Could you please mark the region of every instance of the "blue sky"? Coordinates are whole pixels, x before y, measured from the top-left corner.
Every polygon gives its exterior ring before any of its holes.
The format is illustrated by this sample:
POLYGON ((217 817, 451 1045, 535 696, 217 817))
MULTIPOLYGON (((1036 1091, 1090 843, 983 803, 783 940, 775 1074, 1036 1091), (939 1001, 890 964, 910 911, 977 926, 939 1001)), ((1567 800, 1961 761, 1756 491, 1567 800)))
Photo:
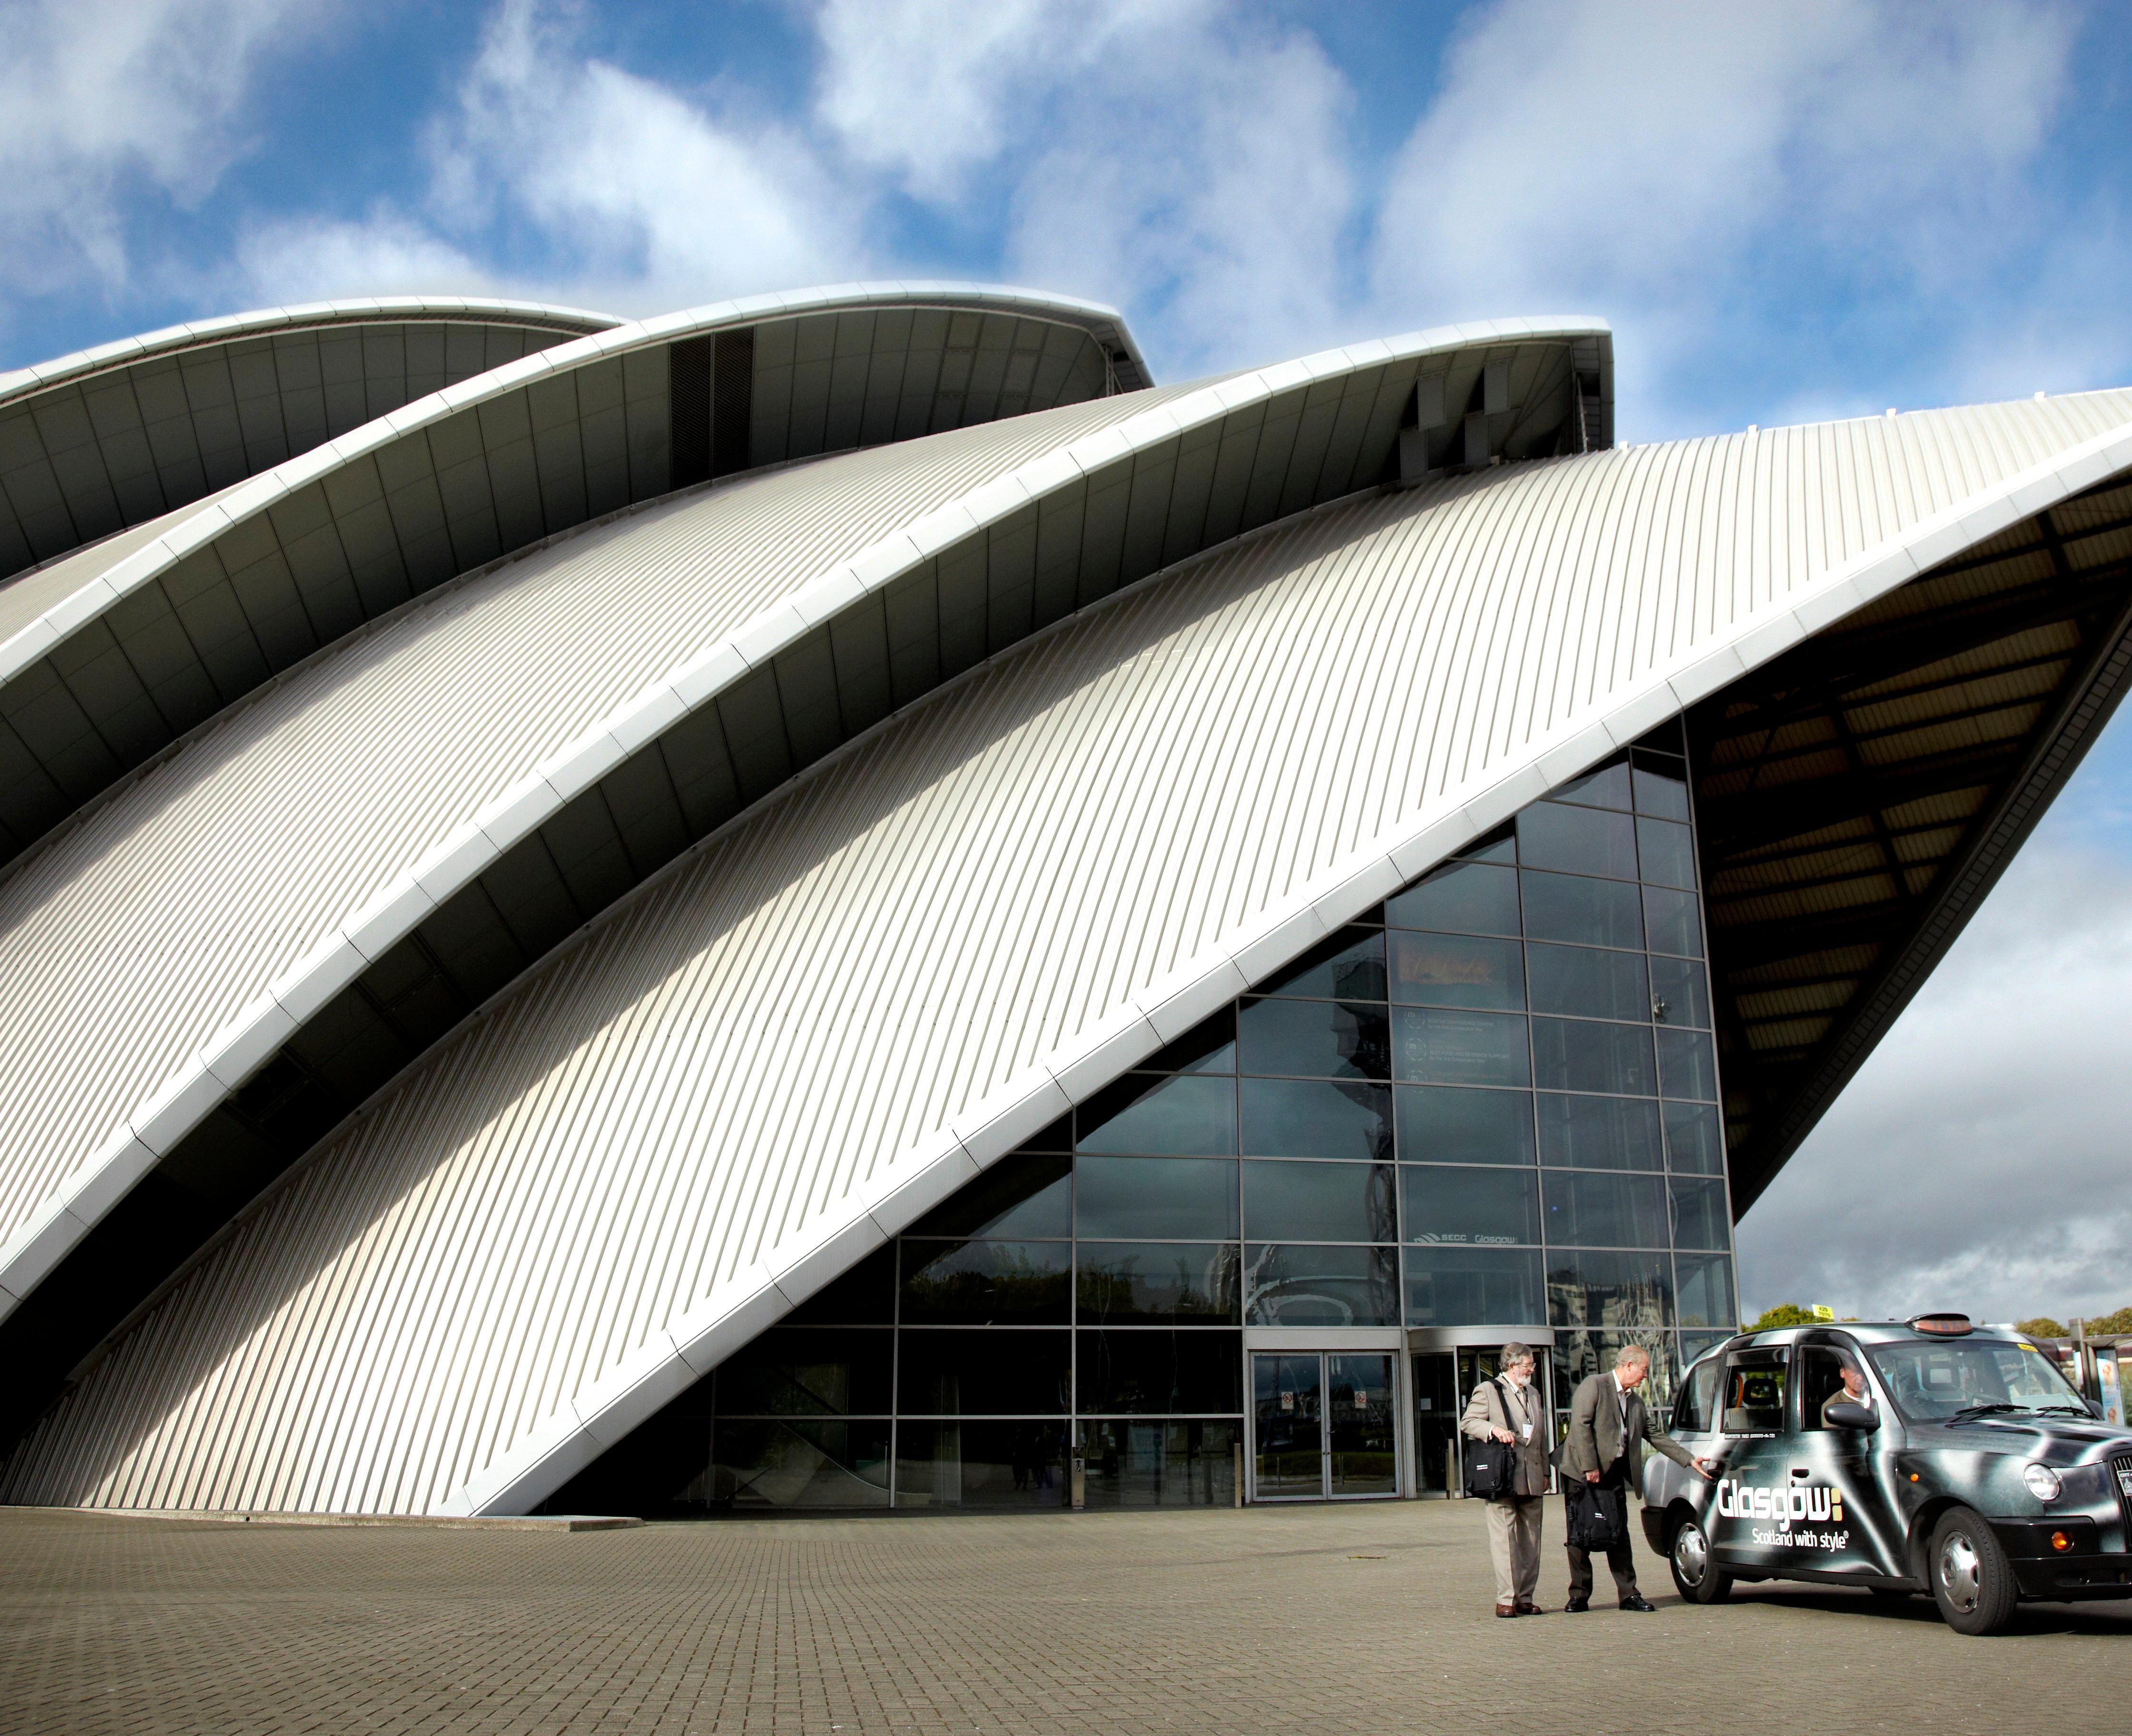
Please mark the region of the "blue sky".
MULTIPOLYGON (((2132 382, 2132 5, 2072 0, 1659 5, 1630 0, 1487 0, 1466 6, 1290 0, 0 0, 0 367, 190 317, 319 297, 425 290, 523 295, 636 315, 801 283, 910 275, 1021 281, 1121 305, 1164 380, 1472 316, 1593 312, 1616 327, 1621 437, 1640 439, 2132 382)), ((2132 1302, 2132 1076, 2115 1042, 2132 968, 2132 727, 2114 727, 1982 918, 1741 1235, 1748 1299, 2066 1312, 2132 1302)))

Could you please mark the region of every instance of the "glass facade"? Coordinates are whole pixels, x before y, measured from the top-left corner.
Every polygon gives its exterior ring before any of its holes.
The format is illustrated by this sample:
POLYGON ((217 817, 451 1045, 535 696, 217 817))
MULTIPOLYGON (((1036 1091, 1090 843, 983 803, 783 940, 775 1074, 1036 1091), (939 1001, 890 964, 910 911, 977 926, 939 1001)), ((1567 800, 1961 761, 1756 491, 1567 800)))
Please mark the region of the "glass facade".
POLYGON ((1685 764, 1678 755, 1641 746, 1525 808, 1512 824, 1401 891, 1054 1125, 760 1338, 604 1457, 550 1506, 590 1510, 1059 1506, 1070 1459, 1085 1460, 1088 1505, 1229 1504, 1251 1391, 1246 1328, 1553 1327, 1558 1402, 1629 1339, 1654 1347, 1655 1397, 1667 1399, 1674 1371, 1734 1326, 1736 1305, 1715 1057, 1685 764))

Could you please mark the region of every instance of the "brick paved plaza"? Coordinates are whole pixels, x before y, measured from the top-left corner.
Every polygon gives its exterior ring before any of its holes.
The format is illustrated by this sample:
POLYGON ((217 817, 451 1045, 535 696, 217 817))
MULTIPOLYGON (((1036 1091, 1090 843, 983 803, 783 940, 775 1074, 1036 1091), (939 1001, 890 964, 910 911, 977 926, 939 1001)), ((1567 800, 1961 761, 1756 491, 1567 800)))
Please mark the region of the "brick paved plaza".
MULTIPOLYGON (((1968 1641, 1944 1628, 1923 1599, 1887 1608, 1861 1595, 1752 1589, 1717 1609, 1683 1607, 1647 1556, 1643 1577, 1660 1614, 1493 1619, 1478 1506, 1404 1503, 1347 1508, 1042 1516, 748 1521, 593 1532, 302 1528, 0 1511, 0 1732, 1392 1732, 1468 1724, 1519 1731, 1588 1731, 1594 1683, 1630 1696, 1621 1730, 1980 1732, 2017 1721, 2050 1731, 2125 1731, 2132 1610, 2030 1609, 2007 1638, 1968 1641)), ((1553 1511, 1542 1602, 1559 1606, 1563 1575, 1553 1511)))

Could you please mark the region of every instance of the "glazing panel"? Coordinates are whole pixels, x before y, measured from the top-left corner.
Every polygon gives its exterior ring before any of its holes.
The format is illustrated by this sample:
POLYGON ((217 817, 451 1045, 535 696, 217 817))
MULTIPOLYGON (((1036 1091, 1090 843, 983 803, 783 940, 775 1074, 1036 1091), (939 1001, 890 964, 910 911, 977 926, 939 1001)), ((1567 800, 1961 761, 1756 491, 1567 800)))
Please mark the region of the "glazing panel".
POLYGON ((1548 793, 1549 799, 1625 810, 1631 806, 1630 767, 1626 755, 1571 780, 1548 793))
POLYGON ((1531 1008, 1535 1012, 1606 1019, 1648 1022, 1652 1014, 1651 991, 1642 954, 1585 947, 1534 943, 1528 947, 1531 1008))
POLYGON ((1243 1164, 1244 1234, 1259 1240, 1392 1243, 1396 1238, 1392 1165, 1248 1159, 1243 1164))
POLYGON ((1078 1318, 1083 1325, 1145 1322, 1233 1325, 1239 1324, 1238 1275, 1239 1251, 1236 1244, 1083 1242, 1076 1248, 1078 1318))
POLYGON ((1235 1070, 1235 1020, 1233 1007, 1226 1007, 1139 1064, 1136 1071, 1148 1072, 1203 1073, 1232 1073, 1235 1070))
POLYGON ((1691 818, 1683 762, 1672 757, 1640 753, 1635 755, 1634 787, 1637 812, 1685 822, 1691 818))
POLYGON ((1579 1331, 1564 1333, 1558 1331, 1551 1356, 1553 1364, 1556 1398, 1566 1409, 1578 1384, 1592 1375, 1611 1373, 1616 1351, 1626 1343, 1635 1342, 1650 1353, 1650 1370, 1640 1391, 1648 1408, 1664 1422, 1669 1412, 1677 1384, 1677 1353, 1671 1331, 1579 1331))
POLYGON ((911 1226, 907 1234, 922 1236, 988 1236, 1023 1239, 1070 1238, 1072 1232, 1072 1159, 1068 1156, 1015 1154, 1001 1158, 911 1226))
POLYGON ((892 1243, 875 1251, 785 1316, 785 1325, 892 1325, 895 1320, 897 1263, 895 1246, 892 1243))
POLYGON ((766 1331, 718 1367, 715 1384, 717 1409, 725 1416, 887 1415, 891 1409, 894 1335, 883 1328, 779 1327, 766 1331))
POLYGON ((1030 1139, 1022 1149, 1025 1153, 1070 1153, 1072 1147, 1072 1116, 1070 1112, 1050 1124, 1030 1139))
POLYGON ((1390 1160, 1393 1153, 1391 1093, 1388 1086, 1351 1081, 1275 1080, 1245 1077, 1241 1082, 1241 1142, 1246 1152, 1256 1155, 1390 1160))
POLYGON ((1673 1323, 1669 1255, 1661 1253, 1616 1252, 1551 1252, 1548 1255, 1549 1322, 1556 1327, 1592 1328, 1628 1333, 1664 1331, 1673 1323))
POLYGON ((1541 1162, 1549 1166, 1591 1169, 1656 1170, 1663 1168, 1660 1149, 1659 1105, 1648 1101, 1616 1097, 1559 1096, 1543 1092, 1537 1099, 1541 1162))
POLYGON ((1524 965, 1520 946, 1515 941, 1446 935, 1395 928, 1390 933, 1393 1000, 1407 1003, 1516 1011, 1525 1005, 1524 965))
POLYGON ((1728 1330, 1702 1332, 1683 1331, 1679 1335, 1681 1364, 1684 1371, 1699 1359, 1724 1343, 1731 1335, 1728 1330))
POLYGON ((1457 1085, 1525 1086, 1531 1082, 1525 1019, 1515 1015, 1400 1008, 1394 1011, 1395 1077, 1407 1081, 1457 1085))
POLYGON ((1736 1325, 1731 1262, 1725 1254, 1683 1254, 1676 1257, 1675 1264, 1679 1287, 1679 1317, 1683 1327, 1731 1330, 1736 1325))
POLYGON ((1131 1075, 1096 1095, 1078 1113, 1078 1151, 1092 1153, 1140 1153, 1151 1154, 1226 1154, 1236 1152, 1236 1098, 1233 1081, 1226 1077, 1187 1077, 1158 1079, 1142 1075, 1131 1075))
POLYGON ((1316 1355, 1260 1354, 1253 1356, 1255 1460, 1254 1493, 1259 1499, 1316 1498, 1323 1494, 1323 1384, 1321 1359, 1316 1355))
POLYGON ((1707 1028, 1712 1024, 1707 979, 1702 964, 1693 959, 1654 956, 1649 959, 1650 982, 1654 1014, 1659 1023, 1682 1027, 1707 1028))
POLYGON ((934 1241, 905 1237, 901 1244, 904 1278, 900 1317, 903 1324, 982 1326, 1067 1324, 1069 1321, 1070 1243, 987 1240, 934 1241))
POLYGON ((1669 1182, 1673 1220, 1673 1244, 1677 1249, 1727 1250, 1731 1246, 1729 1201, 1726 1184, 1720 1181, 1676 1177, 1669 1182))
POLYGON ((1235 1499, 1234 1449, 1242 1436, 1240 1420, 1083 1419, 1078 1425, 1078 1454, 1086 1462, 1086 1502, 1088 1508, 1143 1507, 1231 1507, 1235 1499))
POLYGON ((1241 1336, 1236 1332, 1210 1330, 1175 1331, 1143 1328, 1079 1331, 1079 1411, 1116 1414, 1235 1413, 1240 1411, 1241 1336))
POLYGON ((1117 1240, 1171 1239, 1215 1240, 1237 1237, 1237 1168, 1233 1159, 1083 1157, 1078 1162, 1077 1204, 1078 1234, 1084 1238, 1117 1240))
POLYGON ((1542 1256, 1536 1249, 1433 1247, 1405 1249, 1406 1323, 1410 1326, 1526 1326, 1543 1323, 1547 1315, 1542 1256))
POLYGON ((1385 1004, 1303 1000, 1270 999, 1243 1001, 1239 1014, 1239 1055, 1241 1071, 1248 1074, 1375 1078, 1389 1077, 1389 1024, 1385 1004))
POLYGON ((719 1421, 713 1430, 708 1497, 701 1504, 737 1511, 880 1507, 889 1505, 890 1424, 886 1421, 805 1420, 790 1418, 719 1421))
POLYGON ((1532 1097, 1524 1091, 1467 1090, 1447 1087, 1400 1086, 1395 1088, 1398 1153, 1401 1159, 1456 1163, 1529 1164, 1534 1161, 1532 1097))
POLYGON ((1246 1324, 1275 1326, 1343 1326, 1397 1324, 1397 1254, 1393 1248, 1251 1244, 1245 1247, 1246 1324))
POLYGON ((1467 846, 1458 853, 1459 860, 1514 864, 1516 860, 1514 827, 1505 826, 1491 837, 1467 846))
POLYGON ((1643 888, 1643 904, 1651 952, 1676 954, 1698 959, 1704 956, 1697 900, 1693 893, 1650 886, 1643 888))
POLYGON ((1571 1171, 1543 1171, 1547 1240, 1550 1247, 1664 1248, 1669 1241, 1664 1180, 1661 1177, 1571 1171))
POLYGON ((1406 1240, 1411 1243, 1450 1245, 1538 1244, 1539 1239, 1539 1192, 1535 1172, 1520 1168, 1405 1165, 1400 1170, 1406 1240))
POLYGON ((1523 867, 1633 880, 1637 877, 1635 827, 1627 814, 1539 801, 1520 811, 1516 820, 1519 858, 1523 867))
POLYGON ((1063 1414, 1067 1410, 1070 1369, 1070 1333, 1065 1330, 916 1328, 898 1332, 898 1412, 903 1415, 1016 1415, 1063 1414))
POLYGON ((1648 883, 1693 890, 1697 882, 1693 835, 1689 827, 1662 819, 1639 817, 1635 825, 1641 878, 1648 883))
POLYGON ((1669 1102, 1662 1104, 1669 1168, 1676 1173, 1721 1175, 1723 1166, 1722 1133, 1718 1109, 1713 1105, 1669 1102))
POLYGON ((1444 932, 1515 936, 1520 933, 1517 874, 1513 869, 1493 864, 1469 861, 1446 865, 1386 901, 1386 922, 1393 926, 1444 932))
POLYGON ((1717 1096, 1715 1051, 1708 1033, 1661 1029, 1657 1033, 1662 1095, 1670 1098, 1714 1101, 1717 1096))
POLYGON ((1382 1353, 1346 1353, 1328 1355, 1325 1389, 1328 1489, 1332 1497, 1395 1494, 1397 1489, 1393 1358, 1382 1353))
POLYGON ((1040 1419, 989 1422, 903 1422, 899 1429, 895 1503, 898 1508, 1046 1509, 1064 1507, 1069 1499, 1064 1466, 1066 1426, 1063 1422, 1040 1419))
POLYGON ((1637 888, 1631 884, 1567 875, 1526 872, 1521 875, 1527 938, 1635 950, 1642 948, 1644 938, 1637 888))
POLYGON ((1284 996, 1381 1001, 1385 998, 1385 938, 1381 929, 1350 928, 1336 932, 1280 973, 1256 985, 1259 993, 1284 996))
POLYGON ((1537 1017, 1532 1021, 1534 1082, 1543 1090, 1601 1092, 1643 1096, 1656 1094, 1649 1027, 1537 1017))

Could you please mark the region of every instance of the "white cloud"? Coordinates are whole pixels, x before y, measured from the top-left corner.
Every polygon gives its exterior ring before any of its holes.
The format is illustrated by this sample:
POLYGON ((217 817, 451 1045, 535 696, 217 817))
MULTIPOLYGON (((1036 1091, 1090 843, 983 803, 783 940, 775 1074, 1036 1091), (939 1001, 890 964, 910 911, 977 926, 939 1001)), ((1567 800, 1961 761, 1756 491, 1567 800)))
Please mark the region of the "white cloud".
POLYGON ((87 279, 120 288, 130 276, 127 199, 137 189, 151 189, 183 205, 201 199, 246 144, 238 113, 263 55, 315 27, 340 8, 334 0, 10 0, 0 17, 0 218, 9 239, 0 256, 0 285, 38 293, 87 279))
POLYGON ((315 300, 401 294, 495 294, 498 288, 491 273, 450 242, 387 206, 380 206, 364 221, 300 218, 264 223, 247 231, 239 242, 235 266, 249 295, 265 305, 284 305, 315 300))
MULTIPOLYGON (((2108 1312, 2132 1303, 2132 1187, 2128 1187, 2125 1129, 2132 1125, 2132 1072, 2125 1063, 2126 983, 2132 981, 2132 866, 2083 848, 2057 828, 2025 849, 1961 940, 1808 1141, 1742 1220, 1738 1234, 1743 1299, 1752 1310, 1783 1300, 1826 1302, 1846 1315, 1904 1316, 1920 1309, 1949 1307, 1990 1320, 2108 1312)), ((2062 799, 2077 805, 2086 776, 2062 799)))

